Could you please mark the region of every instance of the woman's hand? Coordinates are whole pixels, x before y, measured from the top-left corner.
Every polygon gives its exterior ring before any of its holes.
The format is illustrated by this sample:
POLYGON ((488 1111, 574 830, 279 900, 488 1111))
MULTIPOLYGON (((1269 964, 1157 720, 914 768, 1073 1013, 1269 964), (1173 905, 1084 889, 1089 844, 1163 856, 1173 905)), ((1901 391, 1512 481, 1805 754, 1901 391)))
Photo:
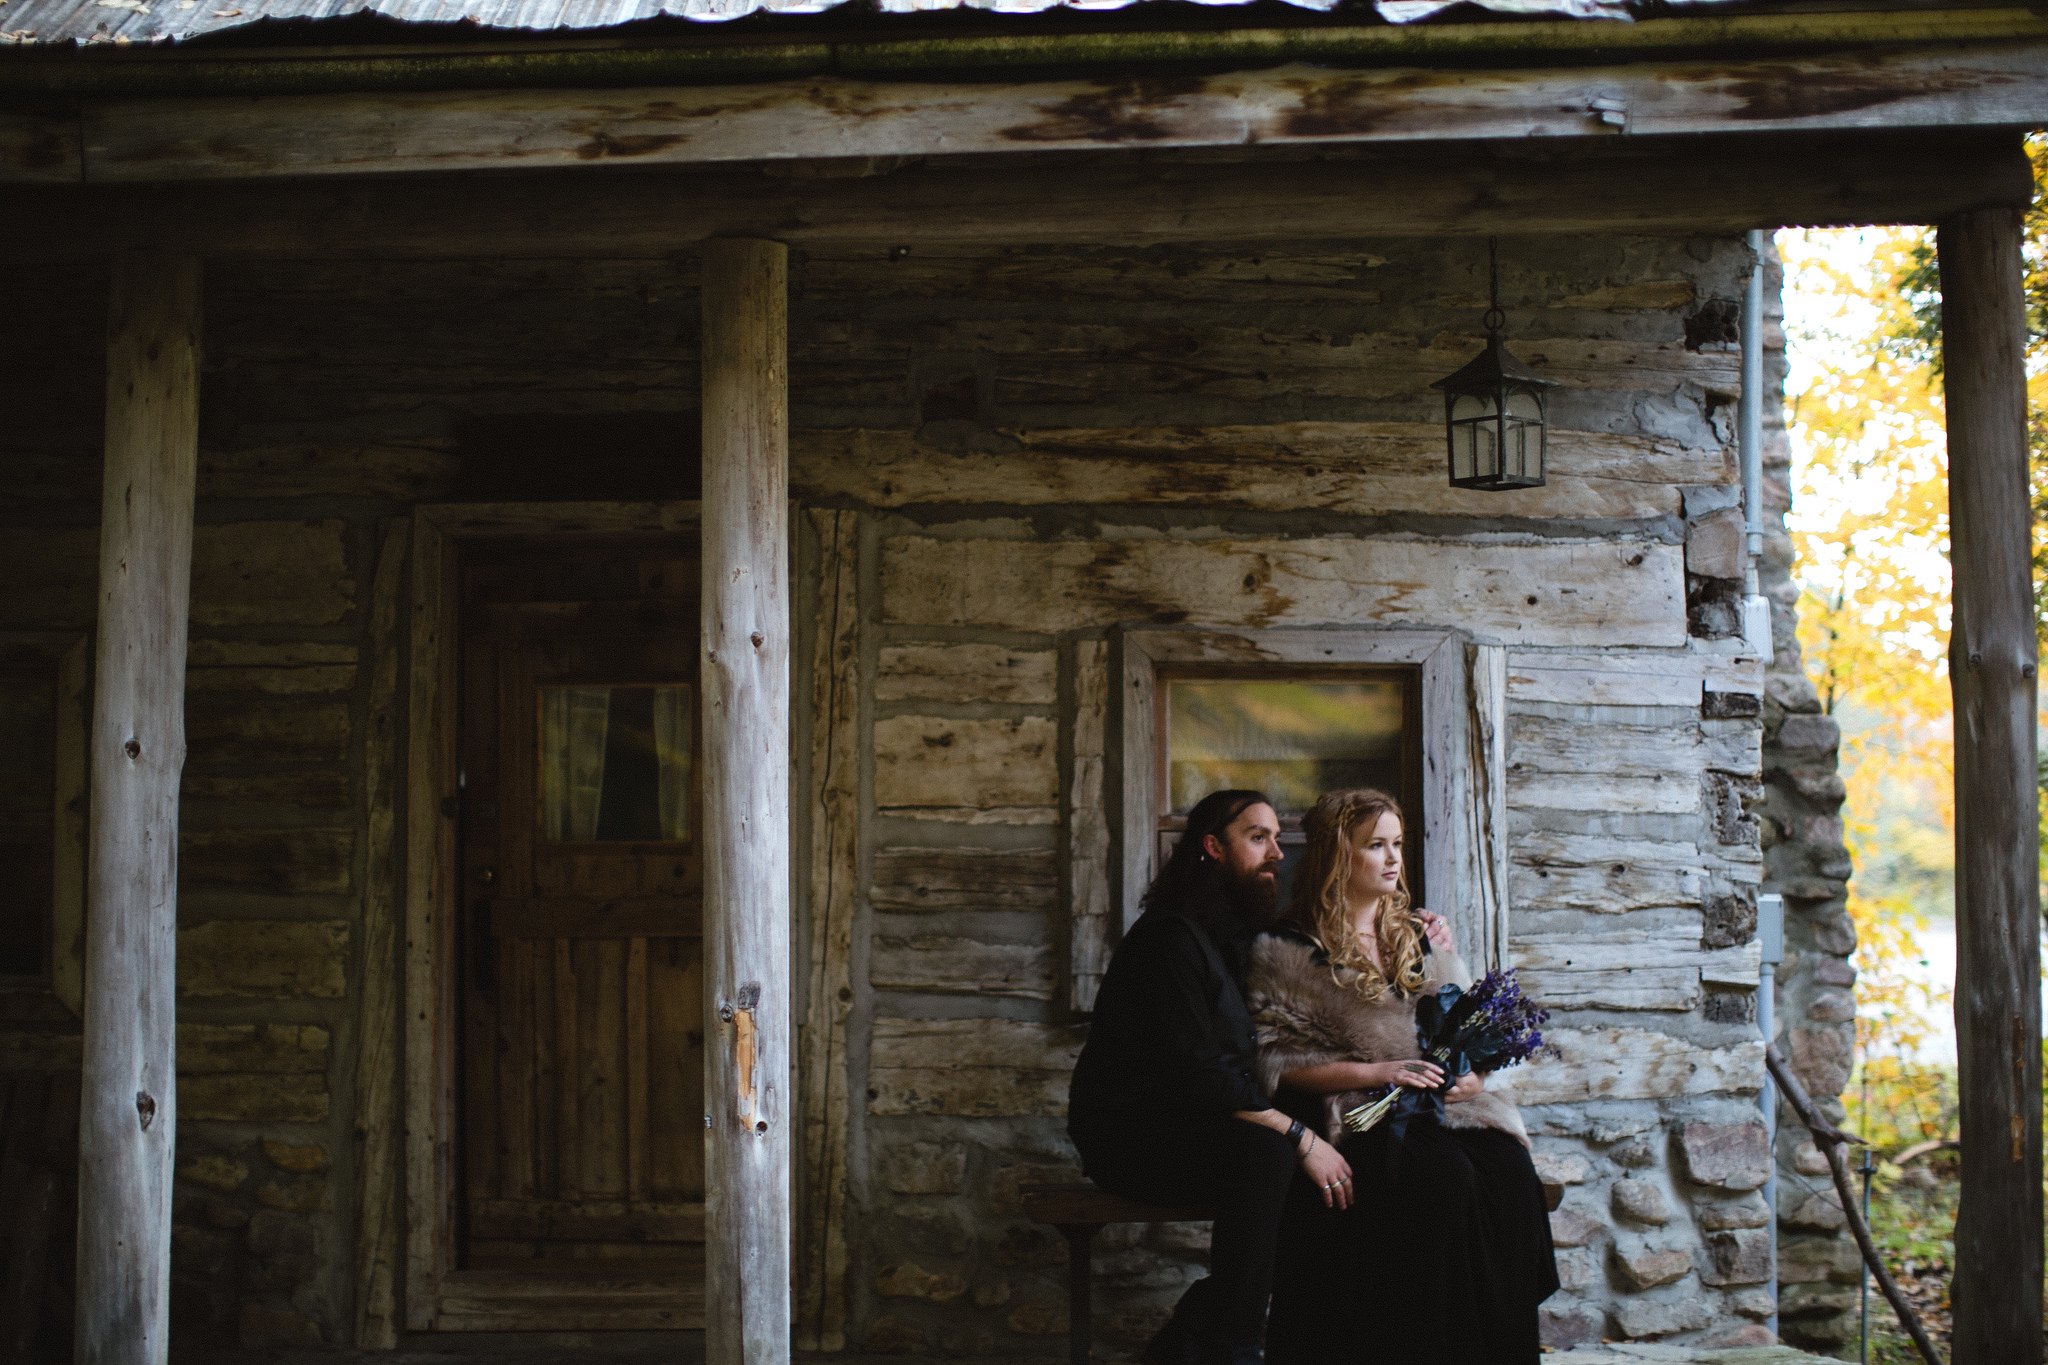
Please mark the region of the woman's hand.
POLYGON ((1453 952, 1453 942, 1449 926, 1442 916, 1426 911, 1419 911, 1418 915, 1429 943, 1435 952, 1453 952))
POLYGON ((1462 1076, 1458 1077, 1444 1097, 1445 1103, 1457 1103, 1472 1099, 1484 1090, 1484 1078, 1479 1072, 1469 1072, 1462 1076))
POLYGON ((1310 1146, 1308 1135, 1304 1135, 1303 1145, 1311 1148, 1301 1160, 1302 1171, 1320 1188, 1325 1205, 1341 1210, 1350 1208, 1353 1198, 1352 1172, 1347 1160, 1332 1146, 1318 1136, 1310 1146))
POLYGON ((1361 1079, 1358 1088, 1375 1088, 1398 1085, 1421 1089, 1434 1089, 1443 1084, 1444 1078, 1442 1068, 1435 1063, 1420 1059, 1359 1064, 1361 1079))

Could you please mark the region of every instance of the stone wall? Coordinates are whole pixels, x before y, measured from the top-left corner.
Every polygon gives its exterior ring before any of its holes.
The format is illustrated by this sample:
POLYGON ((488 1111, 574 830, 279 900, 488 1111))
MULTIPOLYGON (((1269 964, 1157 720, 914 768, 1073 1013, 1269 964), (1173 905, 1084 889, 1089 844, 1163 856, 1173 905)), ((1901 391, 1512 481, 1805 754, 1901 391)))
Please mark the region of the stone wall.
MULTIPOLYGON (((1845 1116, 1838 1099, 1851 1073, 1855 1037, 1854 969, 1847 960, 1857 943, 1846 907, 1851 864, 1840 815, 1846 789, 1836 767, 1840 732, 1805 675, 1796 633, 1797 584, 1792 579, 1793 553, 1781 521, 1790 508, 1791 451, 1784 427, 1782 400, 1767 404, 1765 503, 1771 517, 1761 581, 1773 604, 1774 656, 1765 689, 1764 800, 1760 813, 1766 864, 1765 888, 1786 897, 1786 956, 1778 975, 1775 1023, 1778 1044, 1825 1115, 1839 1123, 1845 1116)), ((1815 1351, 1853 1350, 1860 1259, 1849 1236, 1826 1163, 1789 1107, 1780 1105, 1777 1146, 1781 1337, 1815 1351)), ((1783 268, 1774 251, 1768 257, 1767 298, 1780 325, 1783 268)), ((1767 373, 1769 394, 1781 397, 1785 372, 1783 351, 1773 348, 1767 373)))
MULTIPOLYGON (((1513 349, 1557 378, 1550 487, 1505 498, 1444 487, 1438 379, 1480 344, 1483 242, 1277 243, 1265 250, 817 252, 793 264, 793 486, 805 502, 854 514, 860 771, 848 1008, 849 1336, 872 1352, 1049 1354, 1064 1326, 1064 1243, 1019 1215, 1017 1186, 1076 1172, 1062 1120, 1067 1074, 1087 1023, 1074 1007, 1080 936, 1101 922, 1108 869, 1090 823, 1112 811, 1121 736, 1105 678, 1118 626, 1198 622, 1239 627, 1404 624, 1454 628, 1509 647, 1507 754, 1512 948, 1552 1007, 1564 1058, 1513 1076, 1547 1174, 1568 1189, 1555 1221, 1568 1288, 1545 1309, 1547 1339, 1754 1340, 1768 1308, 1753 986, 1759 739, 1787 702, 1757 701, 1727 606, 1737 358, 1721 323, 1748 261, 1735 240, 1579 238, 1503 242, 1502 281, 1513 349)), ((219 265, 210 280, 181 917, 181 1122, 175 1254, 179 1333, 261 1345, 348 1341, 355 1330, 356 1137, 371 665, 390 523, 417 501, 693 497, 695 266, 653 260, 219 265)), ((16 294, 41 341, 7 351, 11 427, 0 629, 84 629, 92 602, 101 280, 75 271, 16 294)), ((1201 1227, 1112 1228, 1097 1255, 1103 1345, 1139 1345, 1206 1254, 1201 1227)), ((22 1005, 7 1028, 61 1041, 76 1025, 22 1005)))

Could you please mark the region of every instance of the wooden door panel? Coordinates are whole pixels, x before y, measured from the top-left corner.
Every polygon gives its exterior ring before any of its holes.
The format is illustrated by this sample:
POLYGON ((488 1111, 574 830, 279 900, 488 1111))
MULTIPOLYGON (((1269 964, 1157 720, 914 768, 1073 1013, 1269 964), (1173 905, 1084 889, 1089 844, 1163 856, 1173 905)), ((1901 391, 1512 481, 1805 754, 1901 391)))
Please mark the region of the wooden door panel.
MULTIPOLYGON (((465 1107, 472 1115, 500 1113, 500 1068, 495 1064, 501 1039, 493 1011, 479 996, 488 982, 493 988, 503 975, 500 955, 489 945, 475 943, 471 951, 491 952, 493 961, 481 970, 473 962, 466 986, 470 999, 464 1013, 464 1056, 475 1060, 465 1068, 465 1107)), ((495 1190, 500 1187, 503 1122, 495 1119, 490 1122, 467 1122, 464 1133, 465 1185, 471 1190, 495 1190)))
POLYGON ((649 1147, 647 1165, 650 1197, 656 1200, 700 1199, 705 1188, 703 1132, 702 959, 700 939, 649 939, 647 961, 649 1147))
MULTIPOLYGON (((550 1198, 560 1191, 559 1106, 557 1099, 559 1050, 556 1038, 559 1016, 555 1007, 558 941, 550 940, 533 943, 531 1033, 528 1055, 534 1078, 533 1129, 533 1195, 550 1198)), ((497 1191, 478 1191, 486 1195, 497 1191)))
POLYGON ((581 1161, 579 1014, 577 1008, 577 990, 572 941, 558 938, 548 941, 552 954, 552 983, 553 1031, 552 1037, 553 1131, 556 1160, 552 1184, 544 1187, 559 1197, 574 1198, 579 1192, 581 1161))
MULTIPOLYGON (((486 794, 484 799, 465 802, 460 879, 456 895, 465 898, 489 887, 497 857, 498 813, 494 798, 498 783, 498 746, 491 741, 498 729, 497 702, 498 645, 492 640, 476 639, 465 643, 460 699, 462 770, 465 793, 486 794)), ((497 1057, 504 1041, 488 995, 499 988, 504 965, 472 916, 469 969, 464 982, 463 1048, 466 1059, 464 1101, 468 1116, 495 1114, 500 1107, 501 1067, 483 1062, 497 1057)), ((464 1134, 465 1185, 471 1189, 495 1189, 499 1187, 504 1138, 499 1123, 467 1121, 464 1134)))
POLYGON ((679 897, 638 897, 599 901, 555 897, 516 901, 499 899, 492 904, 492 934, 499 938, 640 939, 670 937, 699 937, 698 903, 679 897))
POLYGON ((571 953, 578 973, 578 1164, 576 1193, 583 1198, 615 1199, 625 1195, 626 1123, 624 1012, 624 943, 619 940, 574 940, 571 953))
POLYGON ((643 937, 626 940, 624 972, 624 1043, 626 1055, 626 1192, 630 1200, 639 1201, 647 1199, 647 1155, 651 1136, 649 1132, 649 1053, 647 995, 647 939, 643 937))
POLYGON ((700 899, 702 880, 701 859, 693 853, 588 852, 574 846, 559 845, 534 859, 532 896, 553 899, 609 899, 656 896, 686 897, 694 901, 700 899))
POLYGON ((479 1200, 472 1205, 472 1234, 480 1237, 521 1241, 535 1239, 569 1243, 647 1247, 665 1244, 701 1245, 705 1240, 703 1203, 695 1202, 512 1200, 479 1200))
MULTIPOLYGON (((535 1128, 536 1124, 537 1048, 534 1020, 535 990, 534 968, 536 944, 531 939, 505 938, 498 943, 499 959, 496 1068, 498 1075, 496 1107, 499 1154, 495 1187, 473 1180, 472 1189, 491 1189, 511 1199, 533 1199, 539 1187, 536 1160, 535 1128)), ((471 1237, 479 1235, 472 1218, 471 1237)))
POLYGON ((464 1280, 476 1275, 475 1319, 535 1329, 597 1325, 602 1303, 618 1309, 602 1326, 686 1325, 701 1317, 702 1227, 701 857, 692 834, 696 811, 694 690, 697 646, 694 553, 586 545, 572 564, 518 557, 466 567, 462 690, 465 995, 464 1280), (556 805, 543 802, 543 742, 550 748, 556 805))

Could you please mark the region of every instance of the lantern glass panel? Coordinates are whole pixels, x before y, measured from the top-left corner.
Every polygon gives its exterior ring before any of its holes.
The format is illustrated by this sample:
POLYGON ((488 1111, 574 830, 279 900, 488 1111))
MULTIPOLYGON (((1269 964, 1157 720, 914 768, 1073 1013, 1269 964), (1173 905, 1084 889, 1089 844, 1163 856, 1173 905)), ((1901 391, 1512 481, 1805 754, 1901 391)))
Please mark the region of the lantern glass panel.
POLYGON ((1500 410, 1491 394, 1458 393, 1451 397, 1448 430, 1453 480, 1492 477, 1498 469, 1498 434, 1500 410))
POLYGON ((1503 425, 1504 448, 1499 476, 1505 481, 1519 484, 1540 485, 1545 481, 1544 446, 1545 437, 1543 404, 1539 395, 1530 390, 1512 389, 1507 393, 1503 425))

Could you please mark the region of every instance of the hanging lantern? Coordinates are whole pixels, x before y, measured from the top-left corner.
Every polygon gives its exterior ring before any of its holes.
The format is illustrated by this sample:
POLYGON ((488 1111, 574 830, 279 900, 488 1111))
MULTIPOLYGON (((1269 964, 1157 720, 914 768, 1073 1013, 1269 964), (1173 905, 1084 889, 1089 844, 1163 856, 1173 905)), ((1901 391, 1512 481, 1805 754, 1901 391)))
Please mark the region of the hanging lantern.
POLYGON ((1558 381, 1534 372, 1507 351, 1500 336, 1505 317, 1499 305, 1496 244, 1489 239, 1490 307, 1483 320, 1489 334, 1485 350, 1456 373, 1431 385, 1445 394, 1450 484, 1454 487, 1496 491, 1543 486, 1546 481, 1546 413, 1544 390, 1558 386, 1558 381))

